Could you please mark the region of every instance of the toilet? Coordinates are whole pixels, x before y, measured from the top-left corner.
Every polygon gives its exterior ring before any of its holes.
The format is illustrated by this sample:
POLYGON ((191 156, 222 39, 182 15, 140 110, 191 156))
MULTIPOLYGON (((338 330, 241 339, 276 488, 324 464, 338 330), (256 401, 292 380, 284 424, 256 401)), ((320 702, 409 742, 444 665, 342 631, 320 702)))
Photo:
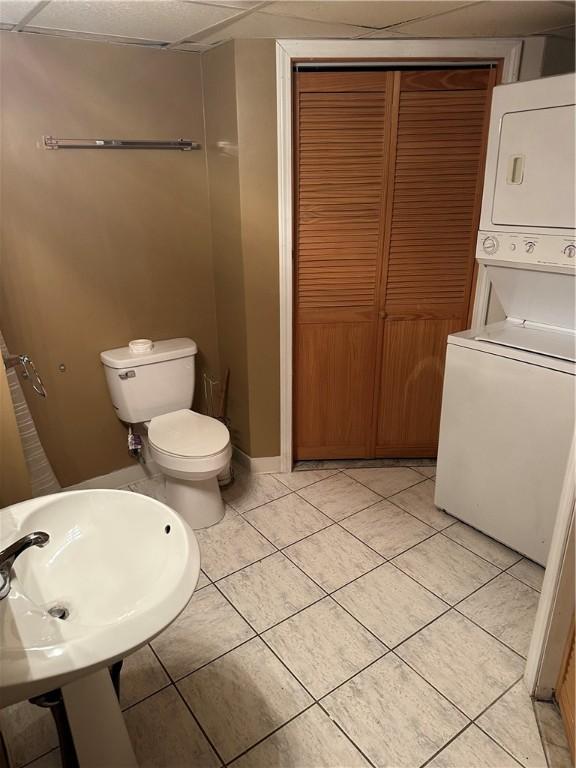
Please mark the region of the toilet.
POLYGON ((147 430, 150 455, 165 476, 167 503, 184 518, 194 530, 216 524, 224 516, 224 507, 219 488, 217 477, 229 464, 231 457, 230 435, 226 427, 218 420, 190 410, 194 392, 196 343, 187 337, 154 342, 147 340, 135 340, 127 346, 102 352, 100 356, 104 369, 113 406, 119 419, 131 425, 143 423, 147 430))

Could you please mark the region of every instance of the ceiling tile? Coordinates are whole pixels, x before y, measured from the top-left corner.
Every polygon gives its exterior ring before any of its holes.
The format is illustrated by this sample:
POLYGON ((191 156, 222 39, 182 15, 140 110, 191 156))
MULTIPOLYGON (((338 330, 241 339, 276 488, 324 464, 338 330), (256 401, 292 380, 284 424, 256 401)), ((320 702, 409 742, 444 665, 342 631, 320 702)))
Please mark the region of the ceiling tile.
POLYGON ((11 25, 19 23, 38 3, 34 0, 2 0, 0 3, 0 22, 11 25))
POLYGON ((214 46, 210 45, 204 45, 201 43, 182 43, 177 46, 171 48, 171 50, 197 53, 202 53, 209 50, 214 46))
POLYGON ((63 30, 52 28, 39 27, 32 25, 26 25, 25 32, 45 35, 55 37, 62 37, 99 42, 138 45, 150 47, 166 45, 166 41, 140 38, 135 38, 128 36, 99 34, 73 30, 63 30))
POLYGON ((234 8, 242 10, 246 10, 258 5, 261 0, 183 0, 186 2, 196 2, 200 4, 211 6, 218 6, 234 8))
POLYGON ((76 0, 54 0, 39 13, 33 20, 34 25, 40 27, 154 40, 171 41, 193 36, 196 31, 234 16, 238 11, 231 8, 174 0, 128 0, 120 1, 98 0, 94 1, 76 0))
POLYGON ((574 6, 558 2, 534 0, 523 1, 519 0, 489 0, 455 11, 427 19, 403 24, 395 30, 407 36, 470 37, 484 37, 519 36, 532 34, 548 29, 574 23, 574 6))
POLYGON ((353 38, 365 32, 365 28, 338 24, 330 24, 278 16, 257 12, 210 34, 202 36, 202 43, 214 43, 233 38, 328 38, 353 38))
POLYGON ((572 25, 567 27, 557 28, 545 31, 547 34, 555 37, 559 37, 564 38, 570 40, 574 40, 575 36, 575 32, 576 28, 572 25))
POLYGON ((386 1, 378 0, 366 1, 362 0, 329 2, 312 2, 305 0, 290 0, 274 3, 270 7, 266 7, 263 12, 268 14, 290 16, 326 22, 351 24, 377 28, 382 28, 393 24, 466 6, 467 2, 436 1, 394 0, 386 1))

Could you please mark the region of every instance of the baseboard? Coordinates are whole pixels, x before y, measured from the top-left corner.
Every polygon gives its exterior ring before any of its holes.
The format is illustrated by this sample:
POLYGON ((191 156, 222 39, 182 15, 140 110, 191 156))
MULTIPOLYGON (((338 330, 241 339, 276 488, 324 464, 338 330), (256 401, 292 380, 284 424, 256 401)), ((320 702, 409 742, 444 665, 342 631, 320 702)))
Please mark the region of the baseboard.
POLYGON ((277 473, 281 471, 281 456, 261 457, 254 458, 249 456, 240 449, 234 446, 233 451, 233 457, 237 463, 244 467, 254 474, 263 473, 277 473))
MULTIPOLYGON (((130 484, 149 478, 160 473, 160 469, 154 461, 149 461, 145 464, 137 464, 114 471, 108 474, 88 479, 80 483, 67 487, 62 490, 78 490, 100 488, 118 489, 130 484)), ((237 463, 244 467, 254 474, 265 473, 276 473, 281 471, 281 456, 251 458, 238 448, 233 447, 233 456, 237 463)))
POLYGON ((77 484, 64 488, 65 491, 101 488, 117 489, 121 488, 129 484, 150 478, 155 475, 159 474, 160 471, 155 462, 150 461, 145 464, 137 464, 114 471, 108 474, 92 478, 77 484))

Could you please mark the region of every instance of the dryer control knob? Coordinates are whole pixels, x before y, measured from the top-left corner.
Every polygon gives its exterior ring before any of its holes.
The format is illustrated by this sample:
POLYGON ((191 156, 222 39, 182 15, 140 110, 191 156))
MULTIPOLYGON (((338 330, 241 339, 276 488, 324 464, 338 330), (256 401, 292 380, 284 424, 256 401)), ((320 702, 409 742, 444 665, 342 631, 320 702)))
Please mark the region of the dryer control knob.
POLYGON ((563 250, 564 255, 565 255, 569 258, 574 258, 576 254, 576 245, 571 244, 566 246, 563 250))
POLYGON ((488 235, 482 242, 483 251, 487 254, 494 254, 498 250, 499 244, 498 240, 494 237, 488 235))
POLYGON ((534 241, 529 241, 525 242, 525 247, 526 253, 530 254, 534 251, 536 244, 534 241))

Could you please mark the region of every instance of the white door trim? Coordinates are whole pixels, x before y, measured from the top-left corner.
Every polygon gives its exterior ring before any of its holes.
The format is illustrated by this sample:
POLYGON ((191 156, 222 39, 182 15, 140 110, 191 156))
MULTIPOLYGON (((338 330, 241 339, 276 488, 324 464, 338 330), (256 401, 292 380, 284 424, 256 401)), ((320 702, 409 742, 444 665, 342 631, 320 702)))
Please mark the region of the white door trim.
MULTIPOLYGON (((442 58, 503 59, 502 83, 517 81, 523 42, 519 39, 435 39, 421 40, 401 39, 371 40, 277 40, 276 47, 278 173, 280 320, 281 467, 281 471, 288 472, 292 467, 292 448, 293 300, 292 185, 292 93, 291 80, 292 60, 302 58, 350 58, 365 59, 369 58, 406 59, 442 58)), ((475 318, 486 315, 488 290, 483 284, 475 294, 486 306, 474 309, 475 318)))
POLYGON ((575 468, 576 464, 576 439, 572 444, 551 541, 543 584, 527 658, 524 680, 531 696, 540 699, 551 699, 560 671, 562 656, 574 610, 574 523, 576 496, 575 468))

